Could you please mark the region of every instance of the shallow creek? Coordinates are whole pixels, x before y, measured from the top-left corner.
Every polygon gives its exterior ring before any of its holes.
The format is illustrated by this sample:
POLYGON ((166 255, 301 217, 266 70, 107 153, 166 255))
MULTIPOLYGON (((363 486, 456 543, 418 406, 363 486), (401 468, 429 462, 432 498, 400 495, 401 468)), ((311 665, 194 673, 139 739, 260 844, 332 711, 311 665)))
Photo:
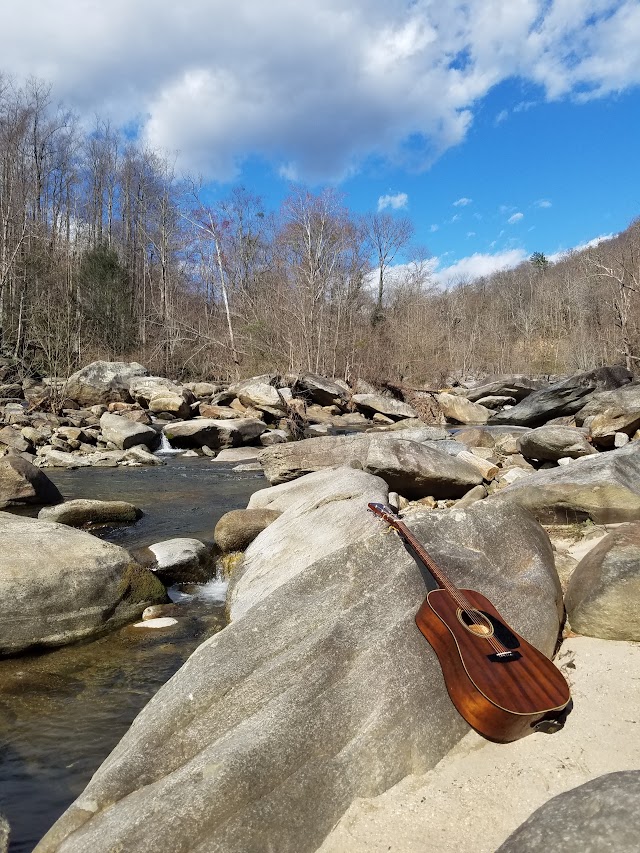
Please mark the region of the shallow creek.
MULTIPOLYGON (((127 627, 92 642, 70 646, 42 654, 0 661, 0 810, 11 824, 10 853, 28 853, 70 803, 76 798, 151 696, 173 675, 199 643, 223 627, 224 584, 214 580, 208 584, 170 593, 184 608, 184 616, 173 628, 156 631, 127 627)), ((170 457, 166 467, 58 470, 46 471, 67 500, 78 497, 131 501, 145 513, 135 525, 92 531, 126 548, 135 548, 173 537, 190 536, 211 542, 215 522, 228 510, 245 507, 252 492, 269 485, 261 474, 231 471, 231 466, 216 465, 207 459, 170 457)))

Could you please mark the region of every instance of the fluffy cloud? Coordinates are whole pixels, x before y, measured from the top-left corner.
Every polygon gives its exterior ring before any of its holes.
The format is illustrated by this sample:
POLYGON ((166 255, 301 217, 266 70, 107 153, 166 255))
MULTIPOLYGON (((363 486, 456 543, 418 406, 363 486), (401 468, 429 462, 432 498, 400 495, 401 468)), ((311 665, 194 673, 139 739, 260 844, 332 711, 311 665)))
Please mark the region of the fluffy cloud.
POLYGON ((463 197, 453 202, 453 206, 466 206, 472 203, 472 199, 466 198, 467 197, 463 197))
POLYGON ((574 251, 578 252, 590 248, 594 248, 601 243, 612 239, 617 235, 613 233, 598 236, 584 243, 577 245, 571 249, 558 251, 547 256, 549 261, 553 263, 561 260, 574 251))
POLYGON ((405 193, 398 193, 394 195, 384 195, 379 197, 377 205, 378 212, 387 208, 398 209, 406 208, 408 204, 408 195, 405 193))
POLYGON ((540 199, 533 203, 535 207, 543 209, 552 208, 552 201, 545 199, 540 199))
POLYGON ((511 249, 492 254, 476 253, 470 256, 466 257, 447 267, 437 268, 434 273, 434 278, 443 286, 455 285, 463 281, 470 281, 503 269, 513 268, 523 262, 528 257, 526 252, 522 249, 511 249))
POLYGON ((438 5, 426 0, 317 0, 313 3, 254 0, 186 0, 172 4, 148 0, 110 0, 109 4, 74 0, 23 0, 4 9, 0 40, 2 69, 23 79, 33 74, 53 83, 53 93, 89 119, 97 112, 119 123, 135 124, 148 144, 169 152, 180 151, 180 165, 219 179, 231 179, 242 161, 251 156, 263 157, 276 168, 306 180, 337 179, 353 172, 371 154, 418 168, 428 167, 443 151, 464 139, 477 103, 495 85, 513 76, 541 85, 547 98, 573 97, 582 100, 616 92, 640 82, 640 6, 636 0, 460 0, 438 5))
POLYGON ((507 222, 510 224, 514 224, 520 221, 524 218, 524 214, 521 212, 517 212, 508 218, 507 222))

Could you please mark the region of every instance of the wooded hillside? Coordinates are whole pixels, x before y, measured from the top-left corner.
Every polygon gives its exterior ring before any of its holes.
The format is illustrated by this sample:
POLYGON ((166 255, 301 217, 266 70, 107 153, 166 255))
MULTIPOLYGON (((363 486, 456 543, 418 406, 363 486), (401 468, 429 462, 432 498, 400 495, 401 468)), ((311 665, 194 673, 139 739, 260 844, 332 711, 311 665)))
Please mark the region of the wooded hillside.
POLYGON ((21 89, 0 80, 0 349, 45 374, 64 376, 93 359, 136 359, 158 373, 185 378, 251 376, 266 370, 304 371, 354 378, 439 382, 450 376, 501 372, 562 373, 618 362, 634 368, 640 357, 640 220, 614 239, 551 264, 539 253, 516 269, 444 288, 433 281, 426 252, 411 248, 412 228, 409 220, 382 212, 359 218, 347 209, 339 193, 330 189, 315 193, 295 186, 279 211, 268 211, 246 188, 234 188, 223 201, 212 203, 197 182, 176 176, 170 161, 101 122, 88 133, 65 107, 53 105, 46 85, 34 81, 21 89))

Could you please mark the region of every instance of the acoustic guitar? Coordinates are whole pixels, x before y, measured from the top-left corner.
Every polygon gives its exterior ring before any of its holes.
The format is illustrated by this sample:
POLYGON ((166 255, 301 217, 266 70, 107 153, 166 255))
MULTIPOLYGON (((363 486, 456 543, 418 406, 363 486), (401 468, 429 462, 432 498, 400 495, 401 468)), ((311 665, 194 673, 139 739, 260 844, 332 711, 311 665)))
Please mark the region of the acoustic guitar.
POLYGON ((562 674, 549 659, 510 628, 490 601, 477 591, 457 588, 446 576, 399 517, 389 508, 379 503, 369 503, 368 508, 392 527, 429 570, 439 588, 428 593, 416 616, 416 624, 438 656, 447 689, 453 703, 462 716, 479 734, 492 741, 503 743, 514 741, 534 731, 552 732, 562 728, 571 700, 568 685, 562 674))

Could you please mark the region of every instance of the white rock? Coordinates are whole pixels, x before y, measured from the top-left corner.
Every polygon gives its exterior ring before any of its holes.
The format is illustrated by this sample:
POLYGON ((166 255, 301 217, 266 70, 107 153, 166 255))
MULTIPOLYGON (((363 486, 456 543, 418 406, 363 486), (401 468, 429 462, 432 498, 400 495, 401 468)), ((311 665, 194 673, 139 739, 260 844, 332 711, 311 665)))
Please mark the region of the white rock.
POLYGON ((160 617, 152 619, 148 619, 140 622, 134 623, 133 627, 138 628, 144 628, 157 629, 170 627, 177 624, 178 620, 172 617, 160 617))

